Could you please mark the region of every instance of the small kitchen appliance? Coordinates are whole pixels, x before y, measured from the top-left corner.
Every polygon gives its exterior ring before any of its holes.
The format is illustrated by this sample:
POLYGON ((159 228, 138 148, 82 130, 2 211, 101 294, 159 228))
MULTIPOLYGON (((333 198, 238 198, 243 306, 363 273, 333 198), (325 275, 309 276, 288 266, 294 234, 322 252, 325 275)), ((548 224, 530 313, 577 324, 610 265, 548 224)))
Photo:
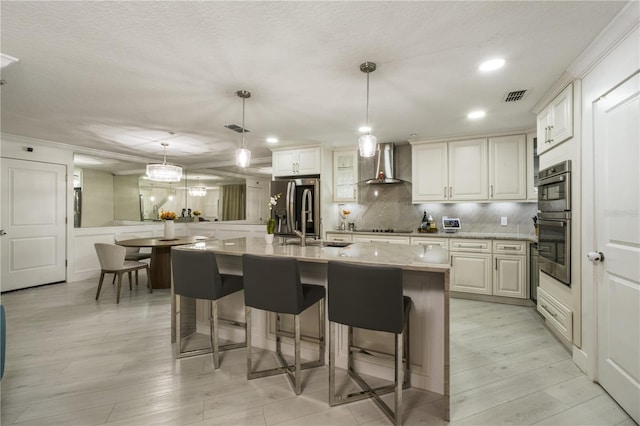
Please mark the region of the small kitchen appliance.
POLYGON ((447 233, 454 233, 460 230, 461 228, 461 223, 459 218, 454 218, 444 217, 442 218, 443 230, 447 233))

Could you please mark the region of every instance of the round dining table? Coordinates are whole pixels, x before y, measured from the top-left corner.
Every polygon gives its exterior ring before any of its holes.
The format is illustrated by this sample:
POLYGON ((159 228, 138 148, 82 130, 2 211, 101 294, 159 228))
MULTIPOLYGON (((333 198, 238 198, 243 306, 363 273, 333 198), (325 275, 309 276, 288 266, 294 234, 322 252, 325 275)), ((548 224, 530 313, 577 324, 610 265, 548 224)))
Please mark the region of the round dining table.
POLYGON ((148 247, 152 249, 150 263, 151 282, 152 288, 157 289, 171 288, 171 247, 180 245, 191 244, 202 241, 210 240, 210 237, 198 236, 179 236, 169 239, 162 237, 129 239, 116 242, 116 244, 125 247, 137 247, 141 248, 148 247))

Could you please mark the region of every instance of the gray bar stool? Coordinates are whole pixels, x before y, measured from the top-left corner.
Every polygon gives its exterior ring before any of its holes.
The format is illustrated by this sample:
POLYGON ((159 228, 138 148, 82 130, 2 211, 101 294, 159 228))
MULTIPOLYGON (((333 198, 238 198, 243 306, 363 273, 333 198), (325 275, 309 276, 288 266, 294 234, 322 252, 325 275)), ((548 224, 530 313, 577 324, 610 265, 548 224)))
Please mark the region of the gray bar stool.
POLYGON ((245 291, 245 315, 247 326, 247 378, 251 379, 286 373, 289 380, 296 394, 301 394, 301 370, 324 365, 325 341, 325 326, 324 301, 326 292, 324 287, 317 285, 301 284, 297 259, 243 254, 243 271, 245 291), (259 309, 276 313, 276 354, 280 363, 281 367, 258 371, 253 371, 252 364, 251 325, 251 308, 259 309), (319 337, 302 336, 300 329, 300 314, 317 302, 319 309, 319 337), (319 360, 301 363, 300 348, 301 340, 311 341, 319 344, 319 360), (281 336, 294 338, 295 361, 293 365, 288 365, 281 352, 281 336), (292 314, 294 318, 294 334, 280 329, 280 314, 292 314))
POLYGON ((373 397, 374 401, 393 423, 400 426, 403 420, 402 397, 402 389, 410 387, 409 330, 409 316, 411 305, 411 299, 403 295, 403 280, 401 268, 368 266, 350 263, 330 261, 328 265, 328 312, 330 328, 329 339, 329 403, 333 406, 373 397), (353 327, 392 333, 395 335, 395 348, 394 361, 395 377, 394 384, 372 389, 355 370, 353 363, 353 353, 361 351, 371 355, 376 355, 373 351, 355 347, 353 343, 353 327), (335 343, 336 323, 348 326, 348 372, 363 391, 344 395, 336 395, 335 370, 335 343), (395 406, 393 411, 379 396, 390 392, 395 392, 395 406))
POLYGON ((210 340, 210 349, 183 351, 181 324, 176 326, 177 358, 181 358, 198 355, 212 353, 215 370, 220 367, 219 351, 246 347, 246 323, 219 318, 218 313, 218 300, 243 289, 243 276, 220 274, 214 252, 178 250, 173 250, 171 255, 174 292, 178 295, 196 299, 209 300, 210 340), (238 343, 231 343, 219 346, 218 339, 219 322, 225 322, 245 329, 245 341, 238 343))

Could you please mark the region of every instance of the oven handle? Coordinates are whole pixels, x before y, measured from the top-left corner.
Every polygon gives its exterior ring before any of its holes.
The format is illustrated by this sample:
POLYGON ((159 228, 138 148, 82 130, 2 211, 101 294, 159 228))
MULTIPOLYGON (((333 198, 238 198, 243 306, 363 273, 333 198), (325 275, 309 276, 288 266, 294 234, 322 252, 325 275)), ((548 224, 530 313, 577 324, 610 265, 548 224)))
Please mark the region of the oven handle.
POLYGON ((539 180, 538 187, 556 183, 563 182, 566 180, 566 176, 563 174, 561 175, 557 175, 544 178, 540 179, 539 180))
POLYGON ((549 220, 540 220, 539 218, 538 223, 540 225, 545 225, 555 227, 566 227, 567 225, 568 220, 559 220, 555 221, 549 220))

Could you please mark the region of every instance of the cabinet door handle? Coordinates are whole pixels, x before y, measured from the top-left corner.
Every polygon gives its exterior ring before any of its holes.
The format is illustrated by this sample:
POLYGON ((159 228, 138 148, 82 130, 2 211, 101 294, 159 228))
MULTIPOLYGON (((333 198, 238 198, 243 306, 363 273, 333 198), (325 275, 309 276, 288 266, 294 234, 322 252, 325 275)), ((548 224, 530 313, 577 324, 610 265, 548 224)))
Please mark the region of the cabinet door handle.
POLYGON ((447 188, 445 185, 444 190, 444 197, 446 200, 447 196, 447 188))
POLYGON ((481 244, 475 244, 463 243, 459 243, 455 246, 462 248, 483 248, 483 245, 481 244))
POLYGON ((513 246, 511 246, 506 245, 502 246, 503 249, 514 250, 518 249, 518 247, 516 246, 511 245, 513 246))
POLYGON ((549 139, 549 143, 553 143, 554 140, 552 136, 553 136, 553 132, 554 126, 552 125, 550 126, 549 127, 549 134, 550 138, 549 139))
POLYGON ((545 126, 545 133, 544 142, 547 143, 548 143, 549 137, 548 138, 548 133, 549 127, 547 126, 545 126))
POLYGON ((498 268, 498 260, 496 257, 495 262, 495 270, 499 269, 498 268))
POLYGON ((452 186, 450 186, 449 189, 449 198, 452 198, 452 186))
POLYGON ((490 197, 493 198, 493 185, 490 185, 490 197))

